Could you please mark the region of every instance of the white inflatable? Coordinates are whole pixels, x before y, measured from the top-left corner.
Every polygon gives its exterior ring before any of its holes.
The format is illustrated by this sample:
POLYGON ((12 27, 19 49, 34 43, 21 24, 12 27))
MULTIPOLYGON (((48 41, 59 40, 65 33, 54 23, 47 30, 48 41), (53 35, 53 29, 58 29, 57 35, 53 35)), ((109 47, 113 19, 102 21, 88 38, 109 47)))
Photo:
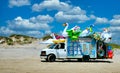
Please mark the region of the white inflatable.
POLYGON ((53 32, 50 36, 54 39, 56 39, 55 34, 53 32))
POLYGON ((64 27, 65 25, 65 27, 62 34, 63 37, 68 37, 68 33, 66 32, 68 28, 69 24, 67 23, 63 24, 64 27))
POLYGON ((101 34, 101 38, 104 42, 109 43, 111 40, 112 36, 108 29, 106 28, 104 28, 104 30, 101 34))
POLYGON ((88 35, 89 33, 89 29, 87 28, 81 32, 80 37, 83 37, 88 35))

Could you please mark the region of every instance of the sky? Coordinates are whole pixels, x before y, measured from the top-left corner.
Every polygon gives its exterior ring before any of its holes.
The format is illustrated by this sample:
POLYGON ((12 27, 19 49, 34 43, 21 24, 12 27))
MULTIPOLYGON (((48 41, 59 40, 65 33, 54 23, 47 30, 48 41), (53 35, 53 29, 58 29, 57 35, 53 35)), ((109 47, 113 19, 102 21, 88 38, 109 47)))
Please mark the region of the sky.
POLYGON ((120 31, 120 0, 0 0, 0 36, 8 36, 12 34, 20 34, 27 35, 35 37, 42 37, 46 34, 55 33, 61 34, 65 27, 61 24, 68 22, 66 23, 69 23, 69 29, 76 25, 81 26, 79 27, 83 30, 87 27, 88 27, 92 24, 96 25, 93 28, 95 32, 102 32, 103 30, 103 28, 109 28, 112 34, 112 42, 115 43, 120 44, 120 35, 119 37, 120 31))

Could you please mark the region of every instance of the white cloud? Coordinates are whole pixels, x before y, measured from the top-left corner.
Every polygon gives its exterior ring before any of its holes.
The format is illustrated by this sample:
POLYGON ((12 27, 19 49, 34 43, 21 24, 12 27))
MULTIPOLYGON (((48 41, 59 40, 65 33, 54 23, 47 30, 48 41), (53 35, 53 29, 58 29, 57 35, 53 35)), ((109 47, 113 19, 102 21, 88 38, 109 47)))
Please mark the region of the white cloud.
POLYGON ((81 9, 80 7, 75 7, 71 8, 69 11, 65 11, 65 13, 69 15, 69 14, 72 15, 82 15, 86 14, 86 11, 81 9))
POLYGON ((106 18, 104 18, 96 17, 96 19, 95 23, 98 24, 105 24, 109 23, 108 19, 106 18))
POLYGON ((33 22, 45 23, 49 23, 53 21, 53 18, 51 16, 47 15, 43 16, 44 15, 37 15, 39 16, 30 18, 30 21, 33 22))
POLYGON ((109 24, 109 20, 107 18, 103 17, 98 17, 92 14, 91 16, 90 14, 89 18, 92 20, 95 20, 95 23, 93 24, 109 24))
POLYGON ((52 10, 57 10, 58 11, 55 15, 56 20, 60 22, 77 22, 78 23, 83 22, 89 20, 89 17, 87 17, 86 12, 86 11, 81 9, 81 8, 77 6, 73 6, 69 4, 66 2, 62 2, 58 0, 44 0, 44 1, 38 4, 34 4, 32 7, 33 12, 34 11, 36 11, 49 10, 47 11, 52 10))
POLYGON ((110 29, 112 33, 113 37, 112 43, 113 42, 117 44, 120 44, 120 40, 119 42, 120 36, 119 37, 120 29, 120 15, 115 15, 114 14, 113 19, 112 18, 109 22, 111 26, 110 29))
POLYGON ((120 19, 112 19, 110 22, 110 24, 115 25, 120 25, 120 19))
POLYGON ((16 32, 12 30, 3 26, 3 27, 0 28, 0 32, 1 34, 6 35, 11 34, 16 32))
POLYGON ((72 7, 70 5, 64 2, 60 2, 59 0, 45 0, 39 4, 35 4, 32 6, 32 10, 35 11, 41 11, 45 9, 50 10, 59 10, 66 11, 70 9, 72 7))
POLYGON ((30 5, 30 0, 9 0, 9 7, 13 8, 11 7, 15 6, 18 7, 26 5, 30 5))
POLYGON ((114 14, 113 19, 110 20, 110 24, 113 26, 120 26, 120 15, 115 15, 114 14))
POLYGON ((115 31, 116 27, 115 28, 113 27, 112 31, 111 29, 112 37, 112 43, 120 44, 119 38, 120 39, 119 33, 120 31, 120 26, 118 29, 117 27, 117 31, 116 29, 115 31))
POLYGON ((37 37, 42 37, 45 31, 45 33, 51 33, 51 29, 52 27, 47 24, 50 23, 54 20, 53 19, 51 16, 47 15, 37 15, 39 16, 28 18, 30 19, 25 19, 19 16, 12 20, 7 21, 8 25, 5 27, 1 27, 0 30, 0 34, 5 35, 15 34, 13 33, 17 34, 21 34, 37 37))
POLYGON ((24 31, 19 31, 13 30, 8 27, 1 27, 0 30, 0 34, 7 36, 13 34, 21 34, 30 36, 34 37, 38 37, 36 38, 41 37, 43 36, 43 33, 37 30, 32 30, 26 31, 22 32, 24 31))
POLYGON ((120 15, 114 15, 113 18, 116 19, 120 19, 120 15))
POLYGON ((39 15, 36 17, 32 17, 28 19, 23 19, 22 17, 18 17, 11 21, 8 21, 8 24, 9 28, 19 30, 25 29, 28 30, 42 30, 47 29, 45 30, 50 29, 50 26, 46 23, 49 23, 53 21, 53 18, 48 15, 44 16, 46 15, 39 15))
POLYGON ((119 31, 120 33, 120 26, 111 26, 110 29, 111 30, 114 32, 118 31, 117 32, 119 31))
MULTIPOLYGON (((118 42, 120 41, 118 39, 120 39, 119 33, 120 33, 120 26, 112 26, 110 27, 110 31, 111 31, 113 38, 112 40, 114 42, 115 39, 118 42)), ((118 43, 117 43, 118 44, 118 43)), ((120 44, 120 43, 119 44, 120 44)))
POLYGON ((77 23, 83 22, 87 20, 89 20, 89 18, 85 15, 83 14, 75 15, 71 13, 72 14, 67 14, 67 12, 63 12, 61 11, 56 14, 55 15, 56 20, 60 22, 79 22, 77 23))
POLYGON ((75 7, 71 6, 71 8, 69 10, 65 11, 58 11, 55 15, 56 20, 59 22, 69 22, 67 23, 71 22, 75 22, 79 23, 84 22, 90 19, 89 18, 88 16, 87 18, 86 12, 87 11, 83 10, 79 7, 75 7))
MULTIPOLYGON (((113 19, 110 20, 110 26, 111 24, 110 30, 111 28, 112 33, 116 33, 114 34, 119 35, 120 29, 120 15, 115 15, 114 14, 113 19)), ((115 35, 114 37, 116 37, 115 35)))
POLYGON ((90 19, 95 19, 98 18, 94 15, 90 15, 90 19))
POLYGON ((69 0, 64 1, 67 3, 71 3, 71 1, 69 0))
POLYGON ((112 41, 111 42, 113 43, 120 44, 120 40, 119 42, 120 36, 119 35, 120 29, 120 25, 119 27, 117 26, 112 26, 109 28, 111 33, 112 33, 112 41))
POLYGON ((46 30, 45 33, 46 34, 50 34, 52 32, 50 30, 46 30))

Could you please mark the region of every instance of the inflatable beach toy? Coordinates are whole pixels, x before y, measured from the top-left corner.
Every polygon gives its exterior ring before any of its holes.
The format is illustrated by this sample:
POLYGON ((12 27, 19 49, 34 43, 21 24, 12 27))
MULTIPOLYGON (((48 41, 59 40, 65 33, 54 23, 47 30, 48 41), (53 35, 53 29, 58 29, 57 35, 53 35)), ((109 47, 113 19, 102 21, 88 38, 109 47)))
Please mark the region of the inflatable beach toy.
POLYGON ((103 57, 105 53, 106 52, 102 49, 99 49, 98 51, 98 55, 99 57, 103 57))
POLYGON ((62 33, 63 38, 64 37, 68 37, 68 33, 66 32, 68 28, 69 24, 68 23, 64 23, 63 26, 65 27, 62 33))
POLYGON ((57 44, 60 43, 64 43, 65 41, 65 39, 55 39, 57 40, 53 40, 53 43, 57 44))
POLYGON ((113 51, 112 50, 108 50, 108 58, 112 59, 113 57, 113 51))
POLYGON ((94 33, 93 35, 94 39, 99 40, 100 40, 100 35, 98 33, 94 33))
POLYGON ((104 28, 102 34, 101 33, 101 38, 105 43, 109 43, 110 42, 112 38, 112 34, 110 32, 107 28, 104 28))
POLYGON ((77 40, 79 37, 79 35, 81 32, 77 30, 78 31, 71 30, 67 30, 68 36, 68 38, 69 36, 71 40, 77 40))
POLYGON ((103 44, 102 42, 99 46, 98 51, 97 50, 98 55, 100 58, 104 56, 105 52, 103 48, 103 44))

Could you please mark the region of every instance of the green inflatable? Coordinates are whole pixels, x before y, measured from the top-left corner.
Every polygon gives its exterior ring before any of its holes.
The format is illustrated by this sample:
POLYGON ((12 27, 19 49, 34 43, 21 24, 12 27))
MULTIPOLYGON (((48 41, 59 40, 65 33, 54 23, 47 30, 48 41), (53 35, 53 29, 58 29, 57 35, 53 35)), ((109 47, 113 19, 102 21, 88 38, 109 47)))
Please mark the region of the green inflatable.
POLYGON ((81 32, 81 30, 78 31, 77 29, 77 31, 73 30, 67 30, 66 32, 68 33, 68 37, 73 41, 78 40, 79 36, 81 32))

